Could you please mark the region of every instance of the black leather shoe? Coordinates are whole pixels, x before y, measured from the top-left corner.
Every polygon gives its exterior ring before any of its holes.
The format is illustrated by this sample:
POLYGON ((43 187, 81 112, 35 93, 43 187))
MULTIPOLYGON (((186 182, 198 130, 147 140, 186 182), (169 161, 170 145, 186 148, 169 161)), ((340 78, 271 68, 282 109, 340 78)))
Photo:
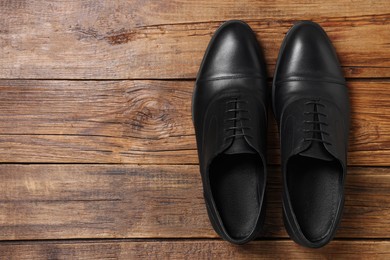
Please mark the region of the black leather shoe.
POLYGON ((301 245, 314 248, 323 246, 329 242, 333 237, 341 217, 344 201, 344 186, 347 168, 347 146, 350 116, 350 107, 347 87, 334 49, 327 35, 318 24, 306 20, 293 26, 287 34, 282 45, 277 62, 273 84, 273 107, 280 131, 282 170, 284 184, 283 189, 283 205, 285 226, 291 238, 301 245))
POLYGON ((260 48, 252 31, 248 25, 240 21, 230 21, 223 24, 214 35, 208 47, 198 74, 193 95, 192 112, 196 135, 201 174, 203 183, 205 201, 210 220, 216 232, 223 238, 231 243, 242 244, 254 239, 258 234, 264 221, 264 195, 266 183, 266 161, 265 157, 267 122, 267 91, 265 66, 260 48))

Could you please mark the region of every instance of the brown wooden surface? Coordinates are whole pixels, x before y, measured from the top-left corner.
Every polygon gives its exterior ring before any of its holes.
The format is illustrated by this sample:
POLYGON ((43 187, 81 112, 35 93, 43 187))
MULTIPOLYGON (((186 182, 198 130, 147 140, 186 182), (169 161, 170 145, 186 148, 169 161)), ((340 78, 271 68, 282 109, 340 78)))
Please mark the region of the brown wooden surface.
MULTIPOLYGON (((1 164, 0 169, 0 193, 2 208, 0 212, 0 240, 66 239, 99 238, 217 238, 209 223, 203 199, 200 176, 196 165, 153 166, 119 165, 13 165, 1 164)), ((390 238, 390 168, 350 167, 346 187, 346 199, 343 220, 337 238, 390 238)), ((267 214, 264 237, 287 238, 282 221, 280 177, 279 167, 271 167, 269 172, 267 198, 267 214)))
POLYGON ((33 243, 29 242, 23 243, 12 243, 0 244, 0 250, 4 258, 17 259, 103 259, 177 259, 197 259, 282 259, 286 258, 293 259, 354 259, 352 260, 381 259, 386 260, 390 258, 390 241, 335 241, 326 247, 316 250, 304 248, 285 240, 279 241, 258 241, 242 246, 234 246, 222 241, 210 240, 176 241, 178 240, 158 241, 109 240, 106 242, 65 242, 33 243))
POLYGON ((323 1, 292 1, 288 0, 268 1, 253 0, 240 2, 235 0, 213 1, 188 1, 184 0, 152 1, 137 0, 131 1, 92 0, 84 1, 9 1, 1 1, 0 7, 2 16, 0 21, 3 25, 0 34, 0 45, 5 47, 2 52, 0 78, 27 78, 76 79, 181 78, 194 78, 205 49, 212 34, 222 21, 233 18, 247 20, 255 31, 264 49, 270 73, 272 73, 278 51, 285 33, 295 21, 306 19, 314 20, 322 24, 336 47, 347 77, 390 77, 390 23, 390 9, 388 0, 364 1, 341 0, 323 1))
POLYGON ((0 0, 0 259, 91 259, 112 258, 133 259, 146 258, 199 259, 216 258, 223 259, 276 258, 299 259, 390 259, 390 11, 389 0, 331 0, 327 1, 305 0, 188 1, 100 0, 40 1, 0 0), (242 247, 234 246, 220 240, 210 226, 203 200, 190 107, 195 76, 207 45, 213 33, 222 22, 231 19, 241 19, 249 23, 263 47, 271 79, 280 45, 284 35, 294 22, 305 19, 319 22, 329 35, 339 56, 351 92, 352 118, 344 216, 335 240, 323 249, 311 250, 298 246, 288 238, 282 222, 278 132, 271 110, 268 140, 269 173, 266 223, 262 239, 242 247))
MULTIPOLYGON (((0 162, 111 163, 174 164, 194 164, 198 161, 193 126, 191 119, 191 99, 193 87, 192 81, 81 81, 10 81, 2 80, 0 84, 0 122, 0 162)), ((390 166, 390 107, 388 103, 390 99, 390 81, 354 81, 348 83, 351 95, 352 111, 352 125, 349 152, 349 164, 364 166, 390 166)), ((272 164, 279 164, 278 129, 270 112, 268 161, 272 164)))

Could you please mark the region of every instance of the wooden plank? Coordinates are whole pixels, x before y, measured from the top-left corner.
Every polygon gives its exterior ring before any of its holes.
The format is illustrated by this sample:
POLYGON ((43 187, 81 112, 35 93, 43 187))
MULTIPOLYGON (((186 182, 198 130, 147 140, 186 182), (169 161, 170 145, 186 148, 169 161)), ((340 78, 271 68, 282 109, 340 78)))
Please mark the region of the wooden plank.
POLYGON ((234 246, 222 241, 214 240, 166 241, 162 240, 154 241, 145 240, 131 241, 125 241, 117 240, 113 241, 103 241, 55 242, 47 242, 43 243, 35 242, 4 244, 0 244, 1 255, 6 259, 99 259, 355 259, 390 259, 390 241, 333 241, 328 245, 319 249, 310 249, 299 246, 292 241, 257 241, 241 246, 234 246))
POLYGON ((362 0, 298 1, 281 0, 265 2, 253 0, 241 1, 229 0, 213 2, 203 0, 197 1, 174 0, 153 2, 146 2, 142 0, 122 1, 96 0, 78 1, 32 1, 17 0, 0 2, 0 78, 101 79, 174 78, 194 78, 207 45, 211 36, 221 22, 230 19, 241 19, 247 21, 252 26, 265 50, 265 54, 270 74, 272 74, 278 51, 284 35, 294 22, 302 19, 318 21, 327 31, 337 50, 347 77, 390 77, 390 33, 390 7, 388 0, 366 1, 362 0))
MULTIPOLYGON (((194 83, 190 81, 44 81, 2 80, 0 84, 0 162, 112 163, 169 164, 196 164, 198 161, 193 127, 191 119, 191 97, 194 83)), ((352 106, 352 123, 349 152, 349 165, 390 166, 390 108, 387 103, 390 98, 390 81, 349 81, 352 106)), ((270 111, 268 162, 272 164, 279 164, 279 146, 278 131, 270 111)))
MULTIPOLYGON (((209 223, 205 207, 199 170, 197 166, 172 165, 150 166, 126 165, 34 165, 0 164, 0 240, 82 239, 87 238, 216 238, 217 236, 209 223)), ((390 238, 390 168, 368 168, 351 167, 349 171, 346 187, 346 198, 344 214, 340 229, 337 234, 337 238, 390 238)), ((272 167, 269 171, 267 198, 267 215, 263 236, 275 238, 287 237, 282 221, 281 198, 281 181, 279 169, 272 167)))

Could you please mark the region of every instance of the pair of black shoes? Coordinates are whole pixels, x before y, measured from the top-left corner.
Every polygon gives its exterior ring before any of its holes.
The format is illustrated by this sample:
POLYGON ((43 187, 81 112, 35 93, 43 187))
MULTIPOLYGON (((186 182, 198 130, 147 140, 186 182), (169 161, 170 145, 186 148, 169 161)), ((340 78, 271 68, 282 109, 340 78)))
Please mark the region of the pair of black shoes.
MULTIPOLYGON (((294 25, 287 34, 281 48, 276 66, 272 89, 272 107, 279 126, 281 149, 281 162, 283 178, 283 203, 284 223, 289 234, 297 243, 309 247, 320 247, 328 243, 333 237, 341 217, 344 200, 344 186, 347 168, 346 162, 350 112, 348 92, 334 48, 323 29, 316 23, 305 21, 294 25)), ((261 232, 265 217, 265 193, 267 173, 266 166, 266 150, 268 91, 264 58, 253 32, 248 25, 240 21, 230 21, 223 24, 214 35, 208 47, 197 77, 192 107, 205 200, 210 220, 216 232, 227 241, 237 244, 242 244, 253 240, 261 232)))

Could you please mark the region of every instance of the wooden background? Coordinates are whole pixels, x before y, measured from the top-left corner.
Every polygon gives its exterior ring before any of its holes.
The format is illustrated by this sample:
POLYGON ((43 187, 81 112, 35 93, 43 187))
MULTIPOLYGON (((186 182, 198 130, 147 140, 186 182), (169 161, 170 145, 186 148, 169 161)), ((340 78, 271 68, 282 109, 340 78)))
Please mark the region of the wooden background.
POLYGON ((0 0, 0 258, 22 259, 121 258, 125 259, 152 258, 202 259, 207 258, 310 258, 390 259, 390 4, 388 0, 362 0, 294 1, 290 0, 204 1, 167 0, 151 1, 70 0, 66 1, 0 0), (281 181, 279 167, 279 150, 277 130, 272 114, 269 127, 269 168, 267 216, 263 238, 244 246, 234 246, 220 240, 209 224, 203 200, 190 105, 194 79, 209 40, 220 24, 228 19, 243 19, 252 27, 264 49, 271 79, 279 47, 285 34, 295 21, 306 19, 320 23, 329 35, 339 55, 350 89, 353 113, 349 152, 349 172, 347 180, 345 213, 336 239, 323 249, 315 250, 300 247, 288 238, 281 219, 281 181))

